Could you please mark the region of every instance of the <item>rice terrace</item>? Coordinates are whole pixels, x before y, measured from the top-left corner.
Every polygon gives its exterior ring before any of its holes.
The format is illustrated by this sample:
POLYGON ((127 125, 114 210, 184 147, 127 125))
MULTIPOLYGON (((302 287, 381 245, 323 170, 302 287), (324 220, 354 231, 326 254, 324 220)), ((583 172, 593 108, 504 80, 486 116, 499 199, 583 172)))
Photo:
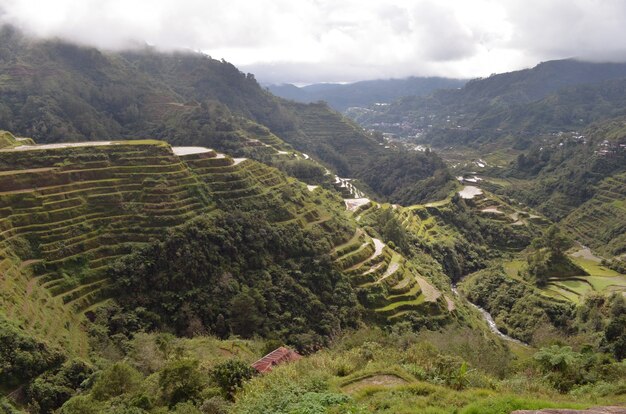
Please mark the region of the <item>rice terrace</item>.
POLYGON ((574 1, 336 1, 232 0, 224 3, 171 0, 122 2, 86 0, 80 2, 0 1, 0 414, 613 414, 626 413, 626 47, 626 6, 620 2, 574 1))

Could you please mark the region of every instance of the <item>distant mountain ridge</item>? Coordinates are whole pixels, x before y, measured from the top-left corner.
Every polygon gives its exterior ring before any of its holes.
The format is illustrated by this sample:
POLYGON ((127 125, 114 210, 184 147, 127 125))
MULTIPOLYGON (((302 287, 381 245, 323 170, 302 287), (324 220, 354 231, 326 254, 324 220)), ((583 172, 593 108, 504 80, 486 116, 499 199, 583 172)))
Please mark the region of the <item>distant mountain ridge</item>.
MULTIPOLYGON (((92 140, 129 139, 148 137, 163 140, 176 145, 199 145, 268 162, 262 143, 271 140, 284 150, 284 143, 292 144, 343 177, 360 178, 373 162, 384 158, 398 150, 385 146, 380 134, 371 134, 325 105, 301 105, 277 97, 260 87, 253 75, 243 73, 232 64, 197 53, 161 53, 151 48, 118 53, 101 51, 56 40, 30 40, 14 28, 5 26, 0 29, 0 128, 34 139, 41 143, 92 140)), ((415 163, 433 163, 446 170, 435 154, 415 154, 415 163)), ((451 183, 449 174, 439 174, 439 184, 451 183)), ((375 195, 384 195, 372 182, 367 184, 375 195)), ((415 176, 409 182, 420 187, 419 181, 429 177, 415 176)), ((437 198, 432 194, 413 202, 437 198)), ((413 194, 425 194, 418 188, 413 194)))
POLYGON ((363 81, 348 84, 330 83, 315 84, 299 87, 291 84, 270 85, 266 87, 274 94, 283 98, 299 102, 306 103, 325 101, 334 109, 343 112, 350 107, 367 107, 379 103, 389 103, 406 96, 423 96, 429 94, 438 89, 453 89, 462 87, 467 80, 438 77, 410 77, 401 79, 382 79, 363 81))
POLYGON ((445 146, 460 143, 478 146, 513 134, 517 136, 583 128, 596 121, 622 115, 626 106, 622 93, 626 84, 626 63, 589 63, 570 59, 542 63, 531 69, 495 75, 486 78, 469 81, 463 88, 455 90, 439 90, 426 97, 405 97, 385 107, 372 107, 366 110, 348 114, 363 126, 408 137, 419 135, 421 140, 435 146, 445 146))

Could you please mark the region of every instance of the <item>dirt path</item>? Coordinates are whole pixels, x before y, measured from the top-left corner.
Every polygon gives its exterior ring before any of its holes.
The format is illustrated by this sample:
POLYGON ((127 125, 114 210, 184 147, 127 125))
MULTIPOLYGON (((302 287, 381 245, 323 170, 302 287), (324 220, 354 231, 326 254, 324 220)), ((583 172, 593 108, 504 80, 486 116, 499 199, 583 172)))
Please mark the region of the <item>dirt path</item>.
POLYGON ((448 311, 452 312, 453 311, 456 309, 456 306, 454 302, 448 296, 444 295, 445 301, 446 299, 447 307, 448 311))
POLYGON ((387 278, 395 273, 400 266, 400 263, 398 262, 394 262, 396 263, 392 263, 387 269, 384 275, 378 281, 378 283, 380 283, 384 281, 387 278))
POLYGON ((190 146, 192 147, 172 147, 172 150, 174 154, 180 156, 196 154, 205 153, 212 151, 213 150, 203 147, 196 147, 190 146))
POLYGON ((441 295, 441 292, 438 290, 422 277, 420 276, 415 276, 417 281, 420 286, 422 293, 424 296, 426 301, 431 302, 436 302, 441 295))
MULTIPOLYGON (((365 263, 370 261, 376 258, 381 255, 385 246, 383 242, 376 238, 372 238, 373 244, 374 242, 375 249, 374 253, 369 257, 363 261, 356 264, 348 269, 348 271, 356 269, 360 267, 365 263)), ((369 270, 363 274, 368 274, 378 269, 384 263, 378 263, 370 268, 369 270)))
POLYGON ((347 385, 343 387, 343 390, 348 393, 353 393, 367 387, 372 386, 386 386, 388 387, 393 386, 402 385, 407 383, 407 381, 397 376, 393 375, 385 374, 375 375, 354 382, 347 385))
POLYGON ((589 247, 583 246, 585 245, 580 245, 580 249, 569 255, 571 256, 581 258, 593 261, 597 263, 599 263, 603 260, 601 258, 593 254, 589 247))

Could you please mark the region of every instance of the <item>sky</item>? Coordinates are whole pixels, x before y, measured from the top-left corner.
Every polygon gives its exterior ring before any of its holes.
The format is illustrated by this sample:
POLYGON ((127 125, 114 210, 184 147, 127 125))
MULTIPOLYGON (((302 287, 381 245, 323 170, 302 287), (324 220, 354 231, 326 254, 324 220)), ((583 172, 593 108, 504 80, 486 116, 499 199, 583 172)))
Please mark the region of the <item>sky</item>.
POLYGON ((284 83, 351 82, 360 80, 414 76, 479 77, 533 66, 542 61, 572 57, 595 61, 626 61, 626 0, 0 0, 0 23, 10 23, 37 37, 57 37, 96 47, 115 50, 149 44, 163 50, 189 49, 231 62, 245 72, 252 72, 262 83, 284 83))

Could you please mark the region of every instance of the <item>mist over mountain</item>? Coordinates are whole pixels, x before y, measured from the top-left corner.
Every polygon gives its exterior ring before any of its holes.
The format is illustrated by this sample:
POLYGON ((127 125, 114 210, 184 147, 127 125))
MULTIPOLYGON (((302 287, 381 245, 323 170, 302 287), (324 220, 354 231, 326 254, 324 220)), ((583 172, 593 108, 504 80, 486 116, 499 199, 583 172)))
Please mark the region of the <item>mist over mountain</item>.
POLYGON ((367 107, 377 104, 387 104, 400 98, 411 96, 425 96, 438 89, 452 89, 461 87, 467 82, 464 80, 433 77, 428 78, 416 77, 411 77, 404 79, 372 80, 346 84, 315 84, 299 87, 290 84, 274 85, 268 85, 267 88, 274 94, 283 98, 306 103, 321 101, 327 102, 334 109, 342 112, 351 107, 367 107))
POLYGON ((286 0, 146 1, 0 1, 0 414, 294 414, 299 413, 516 414, 594 408, 582 413, 618 413, 626 406, 626 68, 623 39, 626 8, 621 2, 492 0, 291 2, 286 0), (257 79, 293 82, 264 88, 257 79))

